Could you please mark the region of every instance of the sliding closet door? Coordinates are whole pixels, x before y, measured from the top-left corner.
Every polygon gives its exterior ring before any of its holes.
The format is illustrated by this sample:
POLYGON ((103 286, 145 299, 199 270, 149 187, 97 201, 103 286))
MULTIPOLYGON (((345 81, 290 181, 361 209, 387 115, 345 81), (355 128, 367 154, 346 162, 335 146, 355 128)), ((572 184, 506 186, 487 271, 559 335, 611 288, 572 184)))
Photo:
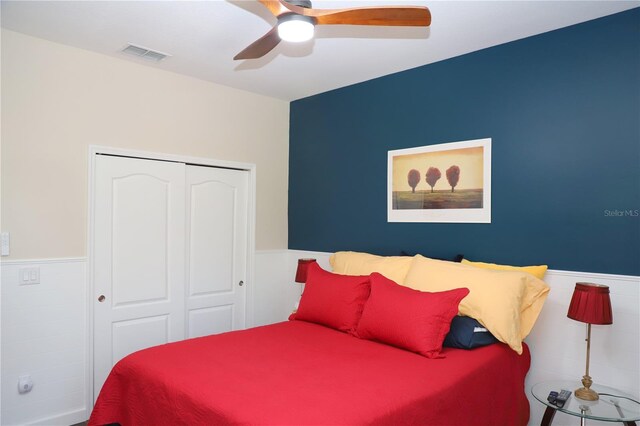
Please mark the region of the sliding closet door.
POLYGON ((198 166, 187 166, 186 178, 187 182, 187 269, 187 337, 196 337, 234 330, 245 327, 246 271, 247 247, 248 181, 249 173, 245 171, 198 166))
POLYGON ((183 339, 185 334, 184 286, 185 272, 185 164, 99 155, 95 162, 94 213, 94 245, 94 399, 96 398, 112 366, 127 354, 143 348, 183 339))

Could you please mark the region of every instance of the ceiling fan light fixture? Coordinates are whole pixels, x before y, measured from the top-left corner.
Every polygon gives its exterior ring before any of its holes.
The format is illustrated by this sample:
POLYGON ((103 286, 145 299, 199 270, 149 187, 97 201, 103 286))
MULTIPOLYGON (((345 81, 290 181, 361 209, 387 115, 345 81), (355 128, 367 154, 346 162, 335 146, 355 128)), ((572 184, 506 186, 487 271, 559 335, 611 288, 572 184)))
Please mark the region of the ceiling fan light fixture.
POLYGON ((314 34, 314 25, 312 17, 294 14, 286 14, 278 18, 278 35, 281 40, 292 42, 302 42, 310 40, 314 34))
POLYGON ((385 26, 429 26, 431 22, 431 15, 429 9, 423 6, 398 6, 360 7, 341 9, 312 9, 311 0, 257 0, 270 11, 277 21, 274 27, 235 56, 233 60, 261 58, 274 49, 281 41, 302 42, 309 40, 314 36, 314 25, 362 25, 385 26))

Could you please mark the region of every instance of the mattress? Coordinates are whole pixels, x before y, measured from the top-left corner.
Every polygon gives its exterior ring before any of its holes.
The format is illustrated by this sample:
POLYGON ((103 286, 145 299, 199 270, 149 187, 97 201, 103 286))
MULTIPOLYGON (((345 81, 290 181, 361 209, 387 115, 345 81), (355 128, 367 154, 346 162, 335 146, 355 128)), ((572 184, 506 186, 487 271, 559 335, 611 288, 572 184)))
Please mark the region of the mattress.
POLYGON ((90 425, 117 423, 128 425, 170 424, 339 425, 373 424, 438 425, 525 425, 529 417, 529 406, 524 389, 524 379, 530 365, 530 355, 526 344, 521 356, 502 343, 471 350, 444 348, 442 359, 429 359, 414 353, 376 342, 365 340, 319 325, 301 321, 290 321, 251 329, 192 339, 150 348, 129 355, 115 365, 102 388, 89 421, 90 425))

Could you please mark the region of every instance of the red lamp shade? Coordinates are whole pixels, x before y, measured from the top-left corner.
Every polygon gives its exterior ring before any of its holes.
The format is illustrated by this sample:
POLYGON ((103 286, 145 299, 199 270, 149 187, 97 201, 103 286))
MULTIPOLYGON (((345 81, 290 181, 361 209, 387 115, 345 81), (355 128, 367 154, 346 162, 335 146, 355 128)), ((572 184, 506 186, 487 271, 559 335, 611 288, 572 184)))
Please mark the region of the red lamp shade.
POLYGON ((316 259, 298 259, 298 265, 295 280, 295 282, 300 283, 305 283, 307 279, 307 275, 308 267, 311 263, 316 262, 316 259))
POLYGON ((585 283, 581 282, 576 284, 569 308, 567 316, 574 320, 590 324, 605 325, 612 324, 613 320, 612 311, 608 286, 590 283, 585 283))

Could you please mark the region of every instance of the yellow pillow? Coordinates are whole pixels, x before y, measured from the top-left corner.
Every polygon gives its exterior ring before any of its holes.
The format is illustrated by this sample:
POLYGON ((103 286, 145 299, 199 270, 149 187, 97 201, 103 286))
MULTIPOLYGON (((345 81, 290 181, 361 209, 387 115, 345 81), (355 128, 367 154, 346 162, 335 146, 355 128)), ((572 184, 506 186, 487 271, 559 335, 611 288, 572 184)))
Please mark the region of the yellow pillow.
MULTIPOLYGON (((548 285, 543 297, 539 297, 539 284, 538 280, 527 279, 527 298, 524 304, 529 307, 522 310, 522 339, 528 336, 536 321, 549 292, 548 285)), ((499 265, 495 263, 472 262, 463 258, 462 263, 480 268, 488 269, 492 269, 496 271, 517 271, 526 272, 541 280, 542 280, 547 269, 547 265, 529 266, 521 266, 499 265)))
POLYGON ((332 255, 329 260, 334 273, 346 275, 368 275, 373 272, 377 272, 399 284, 403 282, 412 262, 413 257, 404 256, 384 257, 365 253, 342 251, 332 255))
POLYGON ((476 319, 481 323, 499 340, 507 344, 518 353, 522 354, 522 340, 529 332, 538 315, 549 289, 545 283, 529 274, 515 271, 496 271, 450 262, 435 260, 416 255, 404 282, 404 286, 423 291, 436 292, 459 288, 469 288, 470 294, 462 300, 459 306, 459 313, 476 319), (531 305, 539 299, 542 299, 536 312, 531 305), (529 292, 530 288, 537 287, 537 292, 529 292), (528 280, 535 280, 531 285, 528 280))
POLYGON ((547 271, 548 267, 547 265, 531 266, 524 266, 520 267, 507 265, 503 265, 491 263, 478 262, 474 262, 463 259, 462 263, 482 268, 496 270, 518 271, 530 273, 536 277, 541 280, 544 279, 545 272, 547 271))

